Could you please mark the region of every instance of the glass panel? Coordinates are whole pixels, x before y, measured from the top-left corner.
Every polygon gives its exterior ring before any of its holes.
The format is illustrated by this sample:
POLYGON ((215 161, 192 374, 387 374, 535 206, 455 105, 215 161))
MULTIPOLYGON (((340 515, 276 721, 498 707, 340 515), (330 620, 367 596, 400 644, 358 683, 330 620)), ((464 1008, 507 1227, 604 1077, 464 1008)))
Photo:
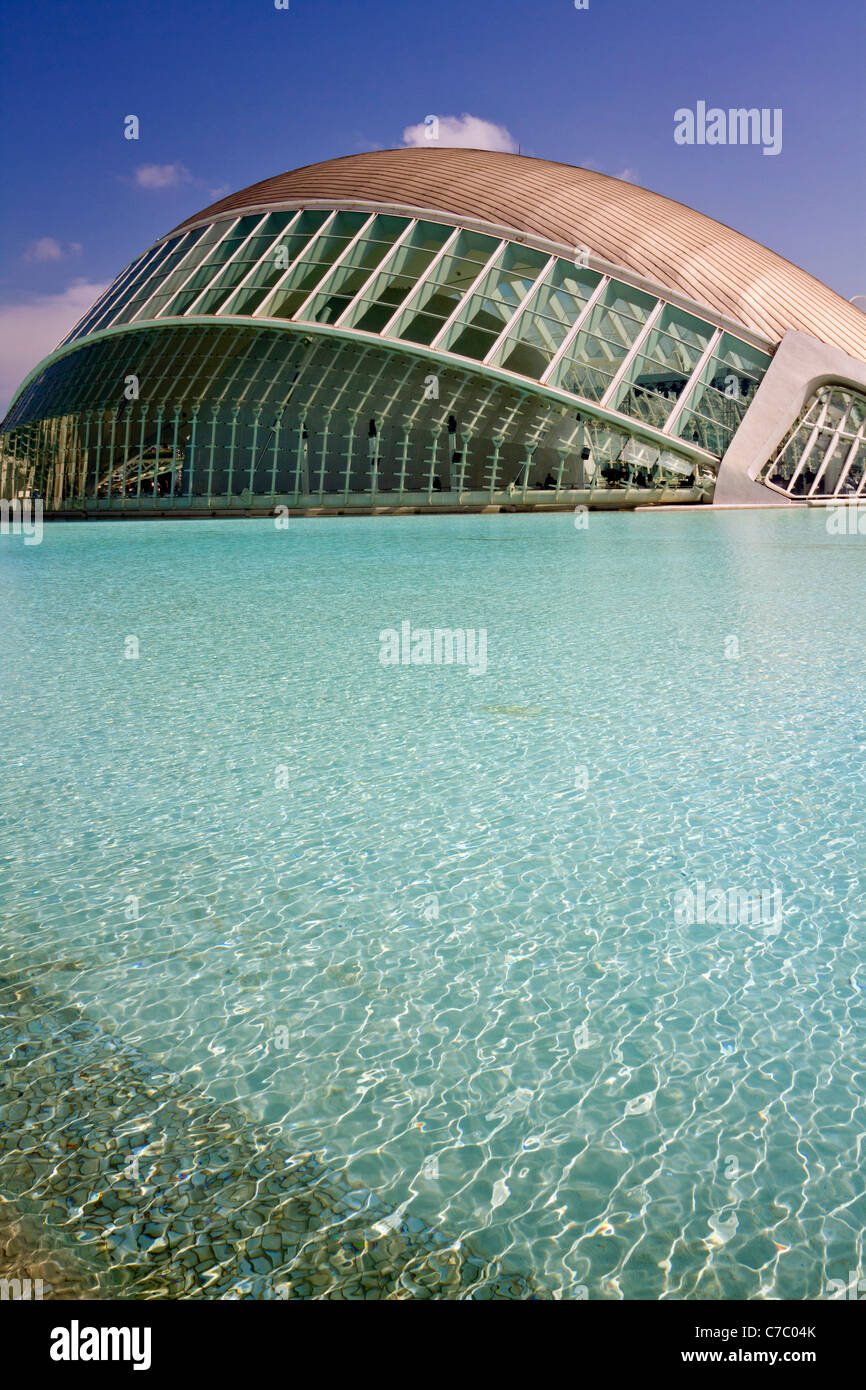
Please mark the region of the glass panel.
POLYGON ((450 316, 478 275, 481 268, 494 252, 499 243, 491 237, 476 232, 462 231, 451 249, 433 269, 429 277, 415 293, 392 330, 392 336, 428 345, 440 330, 444 321, 450 316))
POLYGON ((266 296, 265 292, 283 279, 288 268, 322 226, 329 214, 326 210, 301 212, 293 223, 289 214, 283 228, 278 230, 277 238, 247 282, 221 308, 221 313, 236 315, 251 315, 259 308, 266 296))
POLYGON ((609 386, 614 373, 605 373, 594 367, 588 366, 565 355, 558 365, 550 383, 558 388, 595 401, 600 401, 609 386))
POLYGON ((330 227, 315 238, 273 293, 260 312, 270 318, 291 318, 302 305, 310 293, 323 278, 326 271, 343 252, 359 230, 369 220, 369 215, 364 213, 342 212, 337 214, 330 227))
MULTIPOLYGON (((186 268, 189 273, 190 265, 195 267, 176 294, 164 302, 162 316, 175 316, 186 313, 192 308, 194 313, 199 313, 197 302, 203 289, 211 283, 230 259, 237 255, 243 243, 236 234, 240 227, 225 235, 225 222, 222 226, 224 240, 211 242, 202 252, 198 248, 186 268)), ((255 223, 258 219, 241 219, 248 226, 251 220, 255 223)))
POLYGON ((597 273, 575 267, 566 261, 560 260, 526 306, 502 343, 492 361, 494 365, 537 379, 542 376, 601 278, 597 273))
POLYGON ((110 316, 117 311, 118 307, 130 297, 136 285, 147 275, 160 249, 155 246, 141 258, 125 279, 122 275, 118 283, 107 291, 97 302, 76 330, 65 341, 74 341, 104 325, 100 321, 107 322, 110 316))
POLYGON ((723 334, 714 355, 706 364, 699 379, 691 389, 687 398, 687 407, 674 427, 674 432, 684 438, 693 438, 714 453, 724 452, 748 407, 769 364, 771 358, 728 334, 723 334), (692 435, 695 430, 700 438, 692 435), (714 441, 710 446, 705 440, 714 441))
POLYGON ((193 241, 185 246, 183 256, 177 261, 174 269, 169 272, 162 273, 154 280, 152 289, 158 286, 161 303, 157 306, 152 306, 145 301, 136 317, 142 317, 142 309, 147 318, 155 317, 158 309, 185 280, 192 270, 207 253, 206 247, 211 244, 206 239, 207 233, 203 227, 190 234, 193 241))
POLYGON ((772 358, 729 334, 723 334, 716 352, 716 360, 722 365, 733 367, 735 372, 749 375, 757 381, 762 379, 772 358))
POLYGON ((489 330, 481 324, 455 324, 449 331, 447 338, 440 347, 456 354, 479 361, 483 360, 492 349, 502 329, 502 324, 489 330))
POLYGON ((180 288, 197 268, 210 259, 214 247, 225 235, 232 223, 230 219, 211 224, 206 228, 200 230, 199 239, 172 273, 166 277, 160 288, 160 293, 166 297, 161 307, 164 316, 174 315, 187 305, 190 300, 178 301, 179 307, 171 300, 172 294, 180 288))
POLYGON ((611 281, 591 311, 586 324, 578 334, 555 369, 550 384, 597 401, 604 395, 655 302, 651 297, 611 281), (625 307, 631 307, 642 319, 626 314, 625 307))
POLYGON ((131 320, 139 308, 150 296, 162 280, 175 266, 188 248, 187 235, 182 235, 165 242, 149 268, 150 274, 139 280, 129 296, 121 301, 121 306, 112 319, 112 323, 123 323, 131 320))
MULTIPOLYGON (((179 273, 180 283, 185 282, 190 285, 206 283, 215 274, 218 262, 216 258, 229 252, 222 253, 221 248, 210 245, 199 255, 199 247, 193 254, 193 258, 176 263, 176 273, 179 273), (199 258, 204 259, 200 268, 191 272, 191 268, 199 258)), ((139 316, 153 318, 159 310, 164 309, 172 298, 173 288, 166 289, 167 284, 176 285, 175 274, 160 274, 151 283, 148 288, 151 295, 156 296, 151 303, 145 301, 140 305, 139 316)))
MULTIPOLYGON (((839 437, 836 444, 827 457, 827 463, 815 489, 815 495, 833 495, 837 490, 844 465, 852 445, 852 441, 843 437, 839 437)), ((819 460, 825 457, 826 449, 818 455, 819 460)))
POLYGON ((345 326, 376 333, 381 331, 429 267, 434 257, 452 234, 453 228, 439 223, 419 222, 406 239, 392 254, 363 296, 346 315, 345 326))
POLYGON ((356 242, 338 267, 331 272, 323 283, 321 289, 305 313, 306 319, 321 322, 335 322, 367 282, 372 272, 384 259, 396 240, 409 224, 407 219, 381 215, 375 218, 371 226, 361 239, 356 242))
POLYGON ((802 430, 794 434, 788 441, 772 465, 766 479, 787 490, 804 454, 810 433, 802 430))
POLYGON ((554 372, 551 384, 597 401, 601 398, 639 332, 655 301, 648 295, 612 280, 604 290, 600 299, 590 312, 589 319, 567 351, 554 372), (625 311, 633 310, 635 316, 625 311))
POLYGON ((866 441, 862 441, 857 445, 855 454, 848 471, 840 489, 840 495, 849 495, 857 492, 861 489, 866 468, 866 441))
POLYGON ((487 272, 478 288, 461 308, 440 346, 455 353, 479 359, 486 356, 529 292, 549 259, 539 252, 510 243, 503 249, 494 267, 487 272))
POLYGON ((493 364, 536 380, 540 379, 548 367, 568 331, 568 326, 525 311, 520 317, 516 329, 511 331, 491 360, 493 364))
POLYGON ((548 278, 534 297, 528 310, 571 328, 602 277, 597 272, 576 267, 564 260, 559 260, 548 278))
POLYGON ((826 387, 819 388, 810 400, 775 456, 766 464, 761 473, 761 480, 781 489, 793 497, 849 495, 859 492, 866 460, 866 441, 858 441, 848 429, 849 424, 866 419, 866 397, 852 391, 843 391, 826 387), (822 427, 816 432, 816 426, 823 416, 822 427))
POLYGON ((657 372, 654 376, 652 365, 647 366, 647 359, 641 358, 638 365, 637 381, 633 382, 626 380, 620 386, 613 403, 619 411, 661 428, 670 414, 677 398, 687 382, 687 377, 678 380, 664 373, 657 372))
POLYGON ((728 422, 735 428, 744 414, 757 385, 748 378, 740 378, 729 373, 724 377, 713 378, 720 384, 724 383, 725 389, 720 391, 715 385, 699 383, 689 395, 689 408, 713 419, 728 422))
POLYGON ((676 401, 685 389, 694 370, 711 339, 713 327, 667 304, 647 338, 644 352, 638 356, 617 391, 614 403, 617 409, 657 426, 662 426, 670 414, 676 401))
POLYGON ((641 324, 644 323, 657 302, 655 298, 644 292, 614 280, 610 284, 604 294, 603 303, 616 315, 625 315, 641 324))
MULTIPOLYGON (((194 306, 193 311, 196 315, 216 313, 273 243, 275 239, 273 216, 265 220, 272 225, 259 230, 237 249, 232 259, 220 270, 207 291, 194 306)), ((282 230, 278 225, 276 229, 277 235, 282 230)), ((285 216, 281 220, 285 227, 285 216)))
POLYGON ((713 421, 690 411, 684 411, 678 420, 675 432, 679 437, 695 443, 709 452, 719 457, 724 454, 733 436, 734 429, 719 422, 713 421))
POLYGON ((848 415, 846 428, 852 433, 858 432, 860 428, 866 420, 866 397, 859 396, 855 396, 852 400, 848 415))

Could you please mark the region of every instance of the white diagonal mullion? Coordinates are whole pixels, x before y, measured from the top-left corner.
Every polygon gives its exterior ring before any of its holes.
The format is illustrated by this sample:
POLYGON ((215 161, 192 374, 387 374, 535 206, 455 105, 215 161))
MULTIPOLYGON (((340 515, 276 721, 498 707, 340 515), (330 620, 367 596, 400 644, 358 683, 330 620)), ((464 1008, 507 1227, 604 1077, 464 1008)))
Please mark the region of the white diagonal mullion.
POLYGON ((387 322, 380 331, 379 336, 384 337, 388 336, 391 327, 403 312, 409 308, 411 302, 420 296, 423 287, 428 283, 431 276, 456 241, 461 231, 460 227, 455 227, 443 245, 433 258, 425 271, 405 297, 387 322))
MULTIPOLYGON (((102 311, 98 314, 94 322, 104 317, 107 311, 109 297, 116 295, 139 268, 148 255, 147 251, 134 260, 131 264, 120 271, 101 297, 104 302, 102 311)), ((91 304, 69 332, 63 342, 72 341, 81 325, 94 314, 97 304, 91 304)))
POLYGON ((288 279, 308 248, 329 232, 330 228, 336 217, 339 209, 332 209, 319 228, 314 231, 285 270, 283 275, 266 294, 262 303, 255 311, 253 316, 264 318, 270 317, 262 311, 274 298, 288 279))
MULTIPOLYGON (((173 268, 163 276, 159 276, 159 267, 154 274, 156 282, 149 296, 139 306, 136 311, 133 322, 142 316, 155 295, 160 291, 160 287, 169 276, 175 273, 176 269, 185 261, 187 256, 191 254, 201 238, 195 238, 183 251, 173 268)), ((185 242, 191 234, 186 232, 183 239, 185 242)))
MULTIPOLYGON (((245 288, 252 277, 274 250, 284 236, 289 233, 301 215, 300 208, 290 216, 289 220, 280 232, 276 233, 262 254, 231 293, 225 303, 220 307, 215 316, 223 315, 227 311, 227 307, 238 294, 245 288)), ((263 289, 263 294, 266 298, 271 292, 267 289, 263 289)))
MULTIPOLYGON (((154 297, 160 290, 161 286, 167 278, 181 270, 188 257, 192 256, 196 248, 200 243, 203 237, 199 236, 186 249, 173 269, 155 286, 147 300, 142 303, 136 313, 136 319, 143 313, 154 297)), ((189 276, 185 275, 182 284, 189 276)))
MULTIPOLYGON (((111 309, 94 324, 94 330, 99 326, 109 328, 115 324, 120 314, 124 312, 130 300, 123 294, 120 298, 122 302, 115 302, 111 309)), ((140 287, 146 286, 158 272, 159 265, 163 263, 156 257, 144 269, 139 280, 138 276, 125 288, 133 290, 133 298, 136 284, 140 287)))
MULTIPOLYGON (((205 253, 205 257, 223 243, 232 228, 237 225, 239 218, 235 217, 228 219, 225 230, 205 253)), ((201 262, 190 266, 188 272, 173 294, 172 299, 183 290, 192 276, 200 266, 201 262)), ((186 259, 187 255, 192 256, 203 238, 199 238, 182 259, 186 259)), ((156 291, 154 290, 146 303, 149 303, 156 291)), ((207 235, 206 230, 203 236, 207 235)), ((172 303, 170 299, 167 303, 172 303)))
POLYGON ((540 289, 555 266, 558 258, 554 255, 550 257, 547 263, 543 266, 535 280, 517 306, 509 320, 505 325, 483 360, 484 364, 489 364, 509 333, 519 316, 527 306, 530 300, 540 289))
POLYGON ((558 366, 562 358, 568 350, 586 321, 592 310, 611 281, 611 276, 602 276, 597 285, 587 300, 582 310, 578 315, 540 379, 541 384, 546 384, 558 366))
POLYGON ((824 388, 826 393, 817 417, 809 435, 805 448, 788 484, 787 491, 790 495, 792 489, 802 473, 809 456, 820 431, 823 427, 833 392, 828 388, 824 388))
MULTIPOLYGON (((838 495, 846 481, 860 445, 866 436, 866 420, 855 433, 845 459, 835 490, 833 495, 838 495)), ((850 412, 850 405, 845 417, 847 419, 850 412)))
POLYGON ((712 333, 706 347, 694 368, 687 383, 665 423, 664 432, 672 435, 675 425, 695 390, 707 365, 713 356, 722 336, 721 328, 716 328, 712 333))
POLYGON ((347 244, 343 251, 329 267, 325 269, 323 277, 311 291, 294 315, 292 319, 303 320, 305 311, 312 300, 320 293, 325 292, 325 285, 349 255, 354 247, 373 223, 377 215, 375 213, 370 215, 355 235, 347 244))
POLYGON ((609 407, 621 382, 642 350, 643 346, 659 319, 665 306, 665 301, 659 300, 651 311, 643 325, 614 375, 609 386, 604 394, 600 403, 604 407, 609 407))
POLYGON ((106 306, 95 321, 91 331, 97 330, 100 326, 109 327, 115 322, 119 314, 123 312, 130 299, 130 291, 134 293, 135 285, 143 286, 147 284, 154 273, 153 267, 158 258, 154 256, 150 261, 146 254, 136 265, 134 274, 128 280, 121 295, 117 297, 111 306, 106 306))
MULTIPOLYGON (((215 284, 215 282, 236 260, 250 240, 254 236, 270 214, 265 213, 256 223, 249 233, 238 245, 228 259, 216 268, 215 273, 184 312, 184 316, 189 315, 194 317, 198 306, 203 297, 208 294, 215 284)), ((217 244, 222 245, 225 237, 217 244)), ((234 293, 230 289, 227 293, 234 293)))
POLYGON ((815 495, 824 476, 830 460, 835 452, 841 436, 841 419, 832 435, 829 443, 825 450, 814 480, 807 495, 811 497, 815 495))
POLYGON ((435 350, 458 316, 468 304, 471 298, 490 271, 494 270, 497 259, 502 255, 507 244, 505 240, 501 240, 483 265, 480 271, 460 299, 430 344, 431 349, 435 350))
POLYGON ((418 224, 418 219, 411 219, 403 231, 391 246, 380 264, 374 269, 336 321, 336 325, 341 325, 344 319, 352 313, 357 303, 364 299, 366 292, 376 279, 379 274, 386 274, 390 273, 388 268, 400 247, 418 224))

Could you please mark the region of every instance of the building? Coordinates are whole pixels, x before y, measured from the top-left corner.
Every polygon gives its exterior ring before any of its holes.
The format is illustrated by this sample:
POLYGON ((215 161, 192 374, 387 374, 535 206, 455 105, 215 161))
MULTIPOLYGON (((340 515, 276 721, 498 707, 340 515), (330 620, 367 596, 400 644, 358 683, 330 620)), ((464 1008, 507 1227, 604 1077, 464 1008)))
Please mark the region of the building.
POLYGON ((0 429, 0 493, 5 497, 41 496, 48 516, 264 514, 280 505, 303 512, 417 511, 607 507, 683 502, 803 504, 835 495, 866 497, 866 314, 784 259, 718 222, 642 188, 583 169, 502 153, 431 146, 371 152, 300 168, 227 196, 163 236, 125 269, 61 344, 23 382, 0 429))

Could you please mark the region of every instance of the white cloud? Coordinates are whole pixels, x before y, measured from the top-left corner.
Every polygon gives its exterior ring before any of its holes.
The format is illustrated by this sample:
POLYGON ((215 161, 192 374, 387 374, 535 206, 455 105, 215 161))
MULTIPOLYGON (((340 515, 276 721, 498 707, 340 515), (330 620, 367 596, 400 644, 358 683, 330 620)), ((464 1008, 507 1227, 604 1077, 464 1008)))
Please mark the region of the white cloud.
POLYGON ((161 165, 151 164, 138 166, 133 175, 132 182, 136 187, 150 191, 159 191, 184 187, 206 188, 211 200, 216 201, 224 197, 233 190, 229 184, 209 186, 208 180, 193 175, 187 167, 179 163, 161 165))
POLYGON ((108 286, 78 279, 60 293, 36 296, 17 303, 0 303, 0 417, 5 412, 14 391, 32 368, 55 348, 76 322, 108 286))
POLYGON ((46 262, 60 260, 67 256, 80 254, 82 247, 80 243, 75 242, 63 243, 52 237, 43 237, 30 242, 25 250, 24 259, 28 261, 46 262))
POLYGON ((186 167, 181 164, 169 164, 163 165, 150 164, 139 166, 136 170, 134 176, 134 182, 139 187, 151 190, 157 190, 180 187, 186 184, 196 182, 186 167))
POLYGON ((616 176, 620 181, 634 182, 638 172, 634 168, 627 167, 618 173, 616 176))
POLYGON ((504 126, 465 113, 461 116, 435 116, 438 123, 438 139, 427 138, 431 126, 424 122, 405 128, 402 137, 405 145, 419 147, 438 146, 473 148, 517 153, 518 146, 516 140, 504 126))

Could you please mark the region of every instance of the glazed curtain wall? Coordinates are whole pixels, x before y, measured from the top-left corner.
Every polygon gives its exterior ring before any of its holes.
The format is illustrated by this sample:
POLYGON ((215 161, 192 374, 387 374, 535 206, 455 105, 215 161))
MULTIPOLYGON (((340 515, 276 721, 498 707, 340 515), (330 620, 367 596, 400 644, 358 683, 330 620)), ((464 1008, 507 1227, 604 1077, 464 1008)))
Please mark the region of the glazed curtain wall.
POLYGON ((332 325, 424 346, 503 369, 623 413, 722 457, 768 365, 769 356, 670 303, 576 263, 483 233, 428 220, 344 210, 248 214, 183 232, 152 248, 127 268, 69 335, 67 344, 116 325, 188 316, 241 316, 332 325))
POLYGON ((91 341, 49 365, 21 396, 0 439, 0 496, 40 495, 52 511, 265 506, 271 498, 342 506, 353 494, 388 495, 388 506, 420 493, 453 506, 514 498, 554 501, 561 492, 591 492, 592 500, 627 505, 702 488, 712 479, 698 476, 692 458, 634 439, 624 427, 616 428, 504 379, 486 378, 456 359, 439 372, 439 396, 426 393, 429 362, 377 340, 317 338, 213 320, 206 325, 174 323, 91 341), (120 389, 132 362, 141 383, 140 399, 126 401, 120 389))

